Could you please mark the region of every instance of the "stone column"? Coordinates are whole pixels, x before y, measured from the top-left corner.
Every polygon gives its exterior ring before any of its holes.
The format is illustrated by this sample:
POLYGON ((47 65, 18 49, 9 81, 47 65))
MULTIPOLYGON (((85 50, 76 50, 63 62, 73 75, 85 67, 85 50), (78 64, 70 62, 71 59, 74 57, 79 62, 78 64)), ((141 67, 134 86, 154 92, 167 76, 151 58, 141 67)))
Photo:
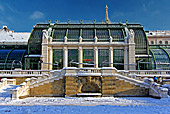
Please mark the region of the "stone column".
POLYGON ((129 58, 129 62, 130 66, 129 64, 129 70, 136 70, 136 66, 135 63, 136 65, 135 54, 135 43, 130 43, 129 46, 129 54, 128 52, 129 58))
POLYGON ((129 56, 128 55, 128 47, 124 47, 124 70, 128 70, 128 65, 129 67, 128 62, 129 64, 128 60, 129 56))
POLYGON ((67 67, 68 65, 68 51, 67 47, 64 47, 63 50, 63 67, 67 67))
POLYGON ((94 67, 97 68, 98 68, 98 47, 94 47, 94 65, 95 63, 94 67))
MULTIPOLYGON (((48 63, 48 45, 43 43, 42 44, 42 59, 43 63, 41 63, 41 67, 42 65, 41 70, 47 70, 48 68, 48 64, 44 64, 44 63, 48 63)), ((40 62, 37 63, 40 65, 40 62)))
MULTIPOLYGON (((43 30, 42 43, 42 56, 43 58, 42 59, 43 63, 41 63, 41 70, 47 70, 48 68, 48 64, 44 64, 44 63, 48 63, 48 34, 47 30, 43 30)), ((40 64, 40 62, 38 62, 38 67, 40 64)))
POLYGON ((113 48, 111 46, 109 49, 109 66, 112 67, 113 67, 113 48))
POLYGON ((130 29, 129 36, 129 62, 130 66, 129 64, 129 70, 135 70, 136 69, 136 65, 135 52, 135 41, 134 43, 135 34, 133 30, 134 29, 130 29))
POLYGON ((47 64, 50 66, 48 66, 48 70, 52 70, 53 66, 53 50, 51 46, 48 51, 49 52, 48 59, 49 57, 48 62, 49 63, 51 64, 47 64))
POLYGON ((79 60, 78 58, 79 66, 79 68, 82 68, 83 66, 82 62, 83 64, 83 52, 82 47, 79 47, 78 52, 78 56, 79 60))

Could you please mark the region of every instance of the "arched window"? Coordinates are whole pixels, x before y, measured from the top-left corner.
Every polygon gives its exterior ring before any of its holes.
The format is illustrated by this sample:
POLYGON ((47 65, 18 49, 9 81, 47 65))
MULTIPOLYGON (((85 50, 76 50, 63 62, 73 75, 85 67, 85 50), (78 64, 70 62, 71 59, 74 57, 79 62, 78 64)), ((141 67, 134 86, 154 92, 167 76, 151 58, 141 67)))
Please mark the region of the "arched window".
POLYGON ((162 41, 159 41, 159 44, 162 44, 162 41))
POLYGON ((168 44, 168 41, 165 41, 165 44, 168 44))
POLYGON ((154 43, 154 41, 151 41, 152 46, 154 43))

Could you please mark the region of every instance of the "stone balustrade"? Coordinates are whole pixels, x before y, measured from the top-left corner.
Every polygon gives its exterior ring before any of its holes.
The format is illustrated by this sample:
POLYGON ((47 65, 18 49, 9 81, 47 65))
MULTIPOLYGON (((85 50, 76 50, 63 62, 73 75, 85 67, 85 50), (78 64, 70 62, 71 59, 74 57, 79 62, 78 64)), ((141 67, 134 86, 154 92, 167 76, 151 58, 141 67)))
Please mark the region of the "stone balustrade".
POLYGON ((128 70, 129 74, 135 74, 142 77, 152 77, 157 76, 166 77, 170 77, 170 70, 129 70, 129 72, 128 70))
POLYGON ((153 79, 146 79, 145 82, 149 84, 150 88, 149 91, 149 95, 154 97, 163 98, 167 98, 168 96, 168 89, 166 88, 161 87, 161 85, 154 82, 153 79))
POLYGON ((2 80, 1 78, 0 87, 0 88, 4 86, 11 85, 16 85, 16 79, 11 79, 3 78, 2 80))
POLYGON ((16 77, 29 76, 40 76, 45 73, 49 74, 50 72, 50 70, 0 70, 0 77, 13 77, 18 76, 16 77))

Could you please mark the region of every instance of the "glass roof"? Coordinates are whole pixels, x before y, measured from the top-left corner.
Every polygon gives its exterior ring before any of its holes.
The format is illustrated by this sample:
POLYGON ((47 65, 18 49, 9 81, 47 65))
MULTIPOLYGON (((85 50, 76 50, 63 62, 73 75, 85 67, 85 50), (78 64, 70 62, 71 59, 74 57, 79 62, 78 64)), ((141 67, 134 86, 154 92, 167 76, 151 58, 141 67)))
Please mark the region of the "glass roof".
POLYGON ((169 57, 166 52, 162 49, 151 49, 151 53, 152 52, 155 59, 156 65, 156 69, 169 69, 170 65, 170 62, 169 57))

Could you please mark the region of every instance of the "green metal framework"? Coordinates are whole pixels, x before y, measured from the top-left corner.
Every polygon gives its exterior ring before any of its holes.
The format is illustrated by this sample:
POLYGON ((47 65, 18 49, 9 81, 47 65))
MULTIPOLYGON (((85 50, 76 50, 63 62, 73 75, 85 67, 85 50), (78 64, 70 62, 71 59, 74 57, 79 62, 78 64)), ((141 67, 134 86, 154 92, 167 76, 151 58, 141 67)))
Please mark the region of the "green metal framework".
POLYGON ((94 34, 94 29, 82 29, 82 34, 83 42, 93 42, 94 40, 95 32, 94 34))
POLYGON ((23 58, 24 60, 23 55, 25 55, 26 50, 19 50, 17 49, 16 51, 16 49, 12 51, 9 55, 6 62, 6 69, 11 69, 11 67, 16 68, 22 68, 22 63, 24 62, 23 58), (13 62, 13 67, 12 65, 13 62))
POLYGON ((98 40, 98 42, 109 42, 109 37, 110 39, 109 34, 109 33, 108 29, 98 29, 97 28, 96 33, 98 40))
POLYGON ((133 28, 135 35, 135 40, 136 46, 135 44, 136 54, 146 54, 147 56, 148 52, 148 43, 146 35, 145 37, 145 33, 142 27, 140 30, 139 28, 135 28, 134 30, 133 28))
POLYGON ((68 35, 67 36, 68 40, 66 41, 71 42, 78 42, 79 41, 80 33, 80 29, 68 29, 68 35))
POLYGON ((156 69, 157 67, 156 60, 154 54, 150 48, 149 53, 150 51, 150 55, 152 55, 152 69, 156 69))
MULTIPOLYGON (((111 36, 112 38, 112 42, 124 42, 124 39, 126 35, 125 28, 126 27, 129 29, 133 29, 135 33, 135 40, 136 46, 135 44, 136 50, 136 54, 148 55, 149 53, 148 43, 147 38, 142 26, 139 24, 113 24, 82 24, 84 23, 78 24, 69 24, 71 23, 65 24, 61 24, 55 23, 54 25, 46 24, 38 24, 34 27, 29 39, 28 46, 28 55, 41 55, 42 34, 42 30, 46 29, 47 31, 49 27, 52 27, 53 32, 52 35, 52 41, 55 42, 64 42, 64 38, 66 35, 68 43, 69 42, 79 42, 80 35, 82 37, 82 41, 85 42, 94 42, 94 38, 96 37, 98 38, 98 42, 109 42, 111 36)), ((93 49, 86 49, 91 51, 87 52, 85 48, 83 51, 83 60, 88 58, 92 60, 90 61, 82 61, 85 63, 90 64, 94 64, 94 52, 93 49), (92 53, 93 55, 90 56, 89 53, 92 53)), ((120 60, 114 58, 115 63, 123 63, 124 59, 123 58, 123 54, 120 55, 122 56, 115 55, 113 56, 120 58, 122 59, 120 60)), ((36 57, 37 58, 29 58, 28 62, 32 61, 36 61, 38 65, 38 63, 40 58, 36 57), (36 59, 37 60, 32 60, 32 59, 36 59)), ((120 68, 121 69, 125 69, 120 65, 122 64, 116 65, 117 64, 113 65, 120 68)), ((52 69, 56 69, 54 65, 52 69)), ((119 53, 116 50, 115 53, 119 53)), ((87 67, 89 66, 85 65, 83 66, 87 67)), ((53 57, 54 60, 56 57, 53 57)), ((57 56, 59 55, 55 55, 53 56, 57 56)), ((32 63, 27 63, 30 64, 32 63)))
POLYGON ((34 29, 30 37, 29 42, 29 49, 28 54, 34 54, 32 55, 37 54, 41 55, 41 50, 42 36, 43 32, 42 34, 42 29, 34 29))
POLYGON ((154 58, 154 62, 153 63, 155 62, 156 69, 170 69, 170 60, 168 54, 166 53, 167 52, 162 49, 150 49, 152 54, 153 54, 154 58))
POLYGON ((111 34, 112 38, 112 42, 124 42, 124 38, 123 31, 120 27, 120 29, 110 29, 111 34))
POLYGON ((66 31, 68 30, 64 29, 54 29, 53 32, 54 32, 53 35, 53 42, 64 42, 64 38, 66 35, 66 31))
POLYGON ((0 59, 0 69, 5 69, 6 61, 9 55, 9 53, 13 50, 0 50, 0 56, 1 54, 0 59))

